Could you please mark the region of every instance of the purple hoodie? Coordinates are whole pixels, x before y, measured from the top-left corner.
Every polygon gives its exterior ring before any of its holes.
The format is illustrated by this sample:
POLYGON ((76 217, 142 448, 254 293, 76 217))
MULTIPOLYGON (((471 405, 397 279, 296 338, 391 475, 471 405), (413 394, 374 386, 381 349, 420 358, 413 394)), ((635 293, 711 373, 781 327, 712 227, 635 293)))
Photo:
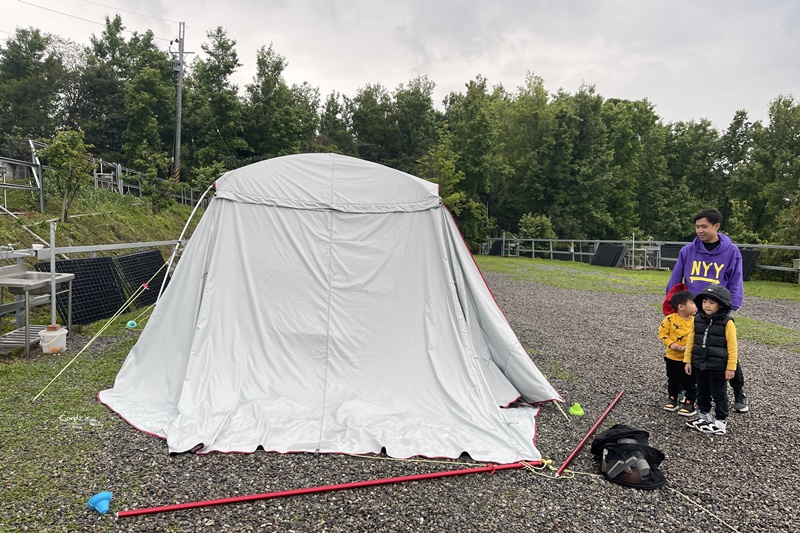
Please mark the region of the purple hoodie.
POLYGON ((697 237, 681 249, 667 286, 667 291, 676 284, 682 282, 687 286, 687 290, 697 295, 710 284, 720 285, 728 289, 731 294, 731 309, 735 310, 741 308, 743 294, 742 259, 740 250, 726 235, 719 233, 720 244, 713 251, 707 251, 702 241, 697 237))

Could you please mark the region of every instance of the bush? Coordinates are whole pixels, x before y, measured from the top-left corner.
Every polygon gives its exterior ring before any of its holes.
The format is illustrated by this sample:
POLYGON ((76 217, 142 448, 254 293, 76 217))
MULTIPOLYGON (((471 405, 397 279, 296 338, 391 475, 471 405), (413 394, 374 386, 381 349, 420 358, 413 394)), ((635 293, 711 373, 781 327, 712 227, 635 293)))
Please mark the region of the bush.
POLYGON ((550 218, 544 215, 535 215, 530 212, 522 216, 519 222, 519 238, 524 239, 558 239, 557 235, 554 230, 550 218))

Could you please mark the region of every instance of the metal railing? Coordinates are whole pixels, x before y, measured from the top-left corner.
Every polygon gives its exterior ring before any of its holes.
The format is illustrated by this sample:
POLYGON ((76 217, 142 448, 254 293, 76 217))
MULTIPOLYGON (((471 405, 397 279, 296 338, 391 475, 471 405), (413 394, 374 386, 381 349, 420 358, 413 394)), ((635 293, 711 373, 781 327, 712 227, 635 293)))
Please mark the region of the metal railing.
MULTIPOLYGON (((46 147, 46 144, 39 141, 29 140, 32 162, 24 161, 0 156, 0 188, 3 192, 2 211, 9 212, 6 193, 9 190, 23 190, 38 194, 40 212, 44 213, 44 198, 43 183, 47 167, 42 165, 38 157, 37 150, 46 147), (15 175, 25 173, 25 178, 16 179, 15 175)), ((131 194, 141 197, 144 175, 140 172, 117 164, 86 156, 87 160, 91 161, 94 167, 92 173, 94 187, 107 189, 122 194, 131 194)), ((196 190, 187 183, 180 183, 180 190, 169 195, 181 204, 194 206, 199 200, 204 189, 196 190)), ((204 207, 208 205, 208 199, 203 199, 204 207)), ((162 178, 156 178, 157 181, 167 181, 162 178)))
MULTIPOLYGON (((623 245, 628 248, 621 266, 625 268, 636 268, 671 269, 677 260, 678 251, 687 243, 682 241, 628 240, 546 239, 525 239, 503 237, 499 238, 491 238, 481 246, 481 254, 486 254, 517 257, 522 256, 566 260, 589 263, 601 244, 623 245)), ((798 259, 792 260, 791 266, 781 265, 755 264, 756 269, 798 273, 798 283, 800 283, 800 246, 757 244, 736 244, 742 250, 762 250, 766 249, 792 251, 798 255, 798 259)))

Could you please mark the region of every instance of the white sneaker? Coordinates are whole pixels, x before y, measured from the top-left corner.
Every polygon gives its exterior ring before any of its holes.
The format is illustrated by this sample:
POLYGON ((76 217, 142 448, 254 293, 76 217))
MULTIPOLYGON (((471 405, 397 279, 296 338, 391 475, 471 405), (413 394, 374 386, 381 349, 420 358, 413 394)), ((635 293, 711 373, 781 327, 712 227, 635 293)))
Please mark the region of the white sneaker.
POLYGON ((727 424, 725 420, 715 420, 713 422, 698 426, 697 428, 700 432, 718 435, 722 435, 726 434, 726 428, 727 424))
POLYGON ((749 406, 748 401, 746 395, 742 394, 738 399, 735 399, 733 406, 733 411, 739 413, 744 413, 749 411, 749 406))
POLYGON ((686 422, 686 425, 694 429, 698 429, 698 426, 707 424, 713 422, 714 419, 710 413, 703 413, 701 412, 698 418, 690 421, 686 422))

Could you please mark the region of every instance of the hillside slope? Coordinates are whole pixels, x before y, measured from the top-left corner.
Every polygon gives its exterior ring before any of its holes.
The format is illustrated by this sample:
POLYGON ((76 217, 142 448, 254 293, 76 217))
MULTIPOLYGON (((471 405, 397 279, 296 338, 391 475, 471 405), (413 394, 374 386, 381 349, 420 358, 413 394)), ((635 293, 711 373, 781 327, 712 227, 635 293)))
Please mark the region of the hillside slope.
MULTIPOLYGON (((141 198, 130 195, 121 195, 104 189, 89 189, 74 203, 69 212, 70 218, 65 222, 58 222, 56 228, 56 246, 77 246, 169 240, 177 239, 191 212, 192 207, 176 204, 156 212, 150 199, 146 197, 141 198)), ((31 244, 39 241, 36 235, 48 242, 50 238, 50 221, 59 217, 60 203, 54 199, 47 202, 44 214, 34 211, 13 211, 18 220, 6 213, 0 214, 0 245, 21 249, 30 248, 31 244)), ((16 205, 34 208, 29 198, 12 198, 9 192, 7 205, 11 208, 16 205)), ((189 235, 203 213, 199 211, 186 234, 189 235)))

